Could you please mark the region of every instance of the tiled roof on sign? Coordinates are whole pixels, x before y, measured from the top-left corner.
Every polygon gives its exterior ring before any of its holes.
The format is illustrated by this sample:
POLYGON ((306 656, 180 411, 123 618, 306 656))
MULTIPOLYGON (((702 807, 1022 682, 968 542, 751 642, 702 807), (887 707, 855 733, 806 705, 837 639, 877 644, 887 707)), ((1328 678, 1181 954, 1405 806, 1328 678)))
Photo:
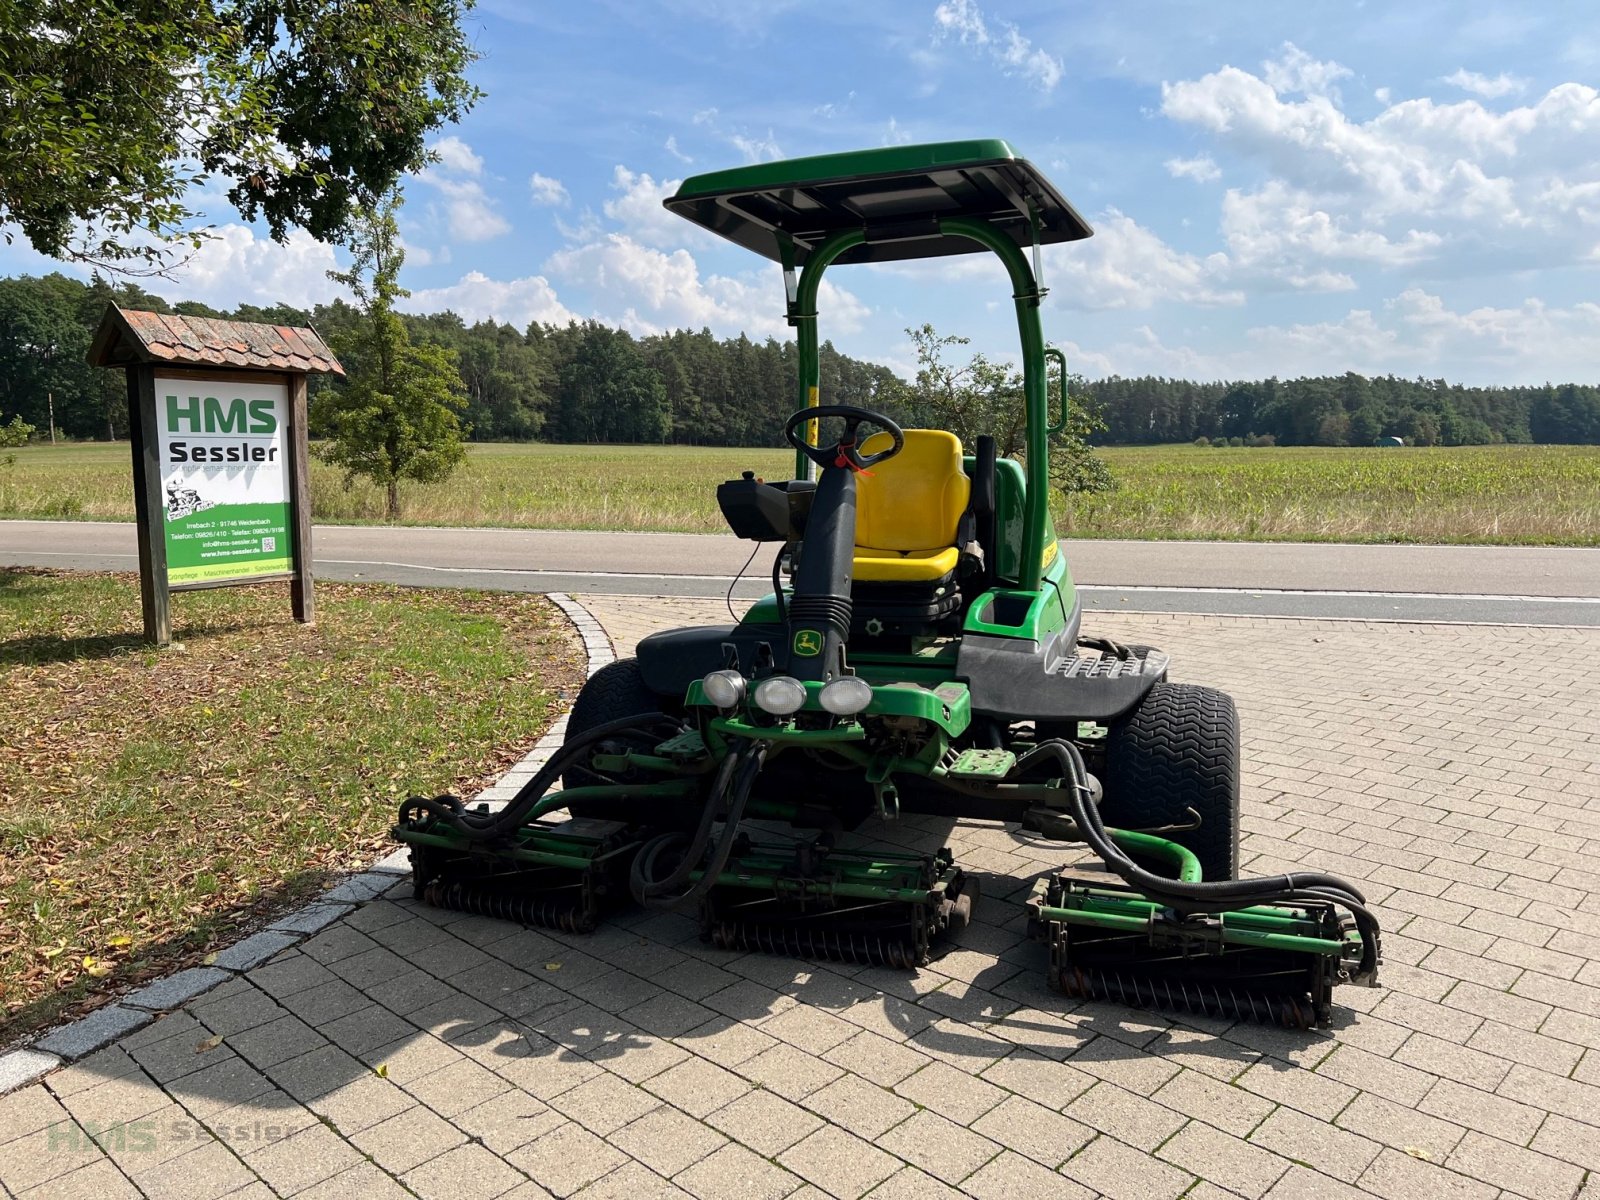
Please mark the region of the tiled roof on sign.
POLYGON ((198 367, 211 366, 261 370, 345 374, 342 366, 313 329, 129 310, 112 305, 106 311, 88 354, 93 365, 114 366, 145 362, 198 367))

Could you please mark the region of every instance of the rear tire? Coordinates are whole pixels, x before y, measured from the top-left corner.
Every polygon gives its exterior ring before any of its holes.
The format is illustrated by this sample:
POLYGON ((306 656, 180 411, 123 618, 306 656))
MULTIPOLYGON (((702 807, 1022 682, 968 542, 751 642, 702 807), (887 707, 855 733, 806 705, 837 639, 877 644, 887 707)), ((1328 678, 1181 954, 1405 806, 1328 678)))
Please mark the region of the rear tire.
POLYGON ((1155 683, 1140 704, 1110 725, 1106 749, 1105 796, 1100 809, 1106 825, 1116 828, 1141 829, 1187 822, 1190 807, 1201 816, 1198 828, 1160 835, 1188 848, 1199 858, 1205 881, 1236 879, 1239 865, 1239 725, 1235 703, 1226 693, 1204 686, 1163 683, 1155 683))
MULTIPOLYGON (((629 658, 615 661, 596 672, 584 685, 569 717, 564 741, 570 742, 583 733, 609 722, 632 716, 665 712, 662 698, 649 688, 637 660, 629 658)), ((574 787, 599 781, 587 772, 580 770, 569 770, 563 773, 563 787, 574 787)))

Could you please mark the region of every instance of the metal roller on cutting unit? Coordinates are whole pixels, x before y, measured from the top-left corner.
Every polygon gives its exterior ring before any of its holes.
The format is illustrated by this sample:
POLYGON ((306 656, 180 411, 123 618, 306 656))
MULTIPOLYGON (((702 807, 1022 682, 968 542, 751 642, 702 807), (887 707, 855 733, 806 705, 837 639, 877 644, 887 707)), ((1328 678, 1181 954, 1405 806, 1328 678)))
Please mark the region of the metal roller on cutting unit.
POLYGON ((796 408, 782 432, 796 451, 794 479, 768 482, 748 472, 717 487, 717 502, 735 535, 774 546, 771 592, 735 623, 659 632, 589 679, 570 717, 566 744, 503 810, 469 809, 450 797, 405 802, 394 836, 411 846, 419 899, 466 911, 581 933, 625 903, 698 914, 704 938, 723 949, 918 968, 972 920, 977 884, 951 856, 841 843, 842 835, 908 814, 1013 822, 1036 837, 1086 844, 1098 865, 1040 879, 1026 907, 1053 987, 1067 995, 1218 1017, 1310 1026, 1329 1022, 1335 984, 1376 984, 1380 931, 1355 886, 1317 871, 1239 880, 1239 730, 1233 700, 1213 688, 1171 681, 1167 654, 1082 634, 1082 608, 1048 511, 1050 443, 1067 424, 1066 359, 1042 340, 1038 247, 1090 237, 1089 227, 1039 171, 999 140, 888 148, 745 167, 686 179, 667 208, 781 265, 797 344, 796 408), (900 427, 887 413, 821 403, 817 295, 829 266, 971 253, 993 252, 1007 271, 1021 342, 1026 453, 1001 455, 993 438, 900 427))

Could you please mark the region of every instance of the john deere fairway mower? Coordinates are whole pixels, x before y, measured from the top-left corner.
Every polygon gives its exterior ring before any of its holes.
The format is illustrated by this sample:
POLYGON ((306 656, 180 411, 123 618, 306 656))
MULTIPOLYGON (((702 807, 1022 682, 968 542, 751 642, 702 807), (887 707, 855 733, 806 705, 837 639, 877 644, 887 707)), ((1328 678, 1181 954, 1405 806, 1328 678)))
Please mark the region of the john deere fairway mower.
POLYGON ((794 480, 768 482, 748 473, 717 488, 717 502, 737 536, 774 545, 773 591, 738 623, 656 633, 589 681, 575 706, 564 748, 502 811, 471 811, 451 797, 406 802, 395 834, 412 847, 417 895, 439 905, 583 931, 610 908, 628 903, 697 913, 706 939, 724 947, 915 968, 970 914, 977 885, 951 856, 841 848, 839 833, 911 813, 1011 821, 1038 836, 1088 844, 1100 867, 1040 880, 1028 904, 1032 931, 1048 947, 1050 983, 1070 995, 1305 1026, 1328 1021, 1333 984, 1375 982, 1380 932, 1353 885, 1317 872, 1238 880, 1238 722, 1231 698, 1211 688, 1169 682, 1166 654, 1080 635, 1080 604, 1047 510, 1050 442, 1066 421, 1065 362, 1041 338, 1038 246, 1090 237, 1091 229, 1047 180, 1000 140, 889 148, 752 166, 687 179, 666 207, 782 265, 798 350, 797 408, 782 431, 796 451, 794 480), (1021 339, 1027 450, 1021 461, 997 457, 994 439, 901 427, 880 412, 820 403, 817 296, 828 267, 987 251, 1008 270, 1021 339), (1049 357, 1060 361, 1058 394, 1049 396, 1049 357))

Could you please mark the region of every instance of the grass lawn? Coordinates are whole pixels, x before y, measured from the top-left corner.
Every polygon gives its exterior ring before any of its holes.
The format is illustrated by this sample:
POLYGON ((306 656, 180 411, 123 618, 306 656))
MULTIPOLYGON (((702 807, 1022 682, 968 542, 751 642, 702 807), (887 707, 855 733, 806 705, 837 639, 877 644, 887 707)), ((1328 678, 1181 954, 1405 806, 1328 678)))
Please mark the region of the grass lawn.
POLYGON ((390 847, 386 834, 402 796, 466 790, 493 777, 531 745, 583 680, 581 646, 560 613, 542 597, 319 583, 316 627, 293 623, 285 584, 174 595, 174 647, 159 653, 141 644, 137 577, 0 569, 0 693, 6 700, 0 748, 0 1046, 149 976, 191 964, 322 887, 332 872, 363 868, 390 847))
MULTIPOLYGON (((1053 500, 1061 532, 1080 537, 1447 542, 1600 545, 1600 446, 1508 446, 1445 448, 1346 448, 1217 449, 1182 446, 1108 448, 1102 452, 1120 486, 1110 494, 1053 500)), ((767 478, 788 478, 793 454, 773 449, 482 444, 471 446, 466 465, 446 482, 404 487, 405 520, 416 524, 701 532, 725 532, 714 498, 716 484, 748 468, 767 478)), ((20 449, 9 467, 0 455, 0 516, 132 520, 131 473, 127 445, 76 445, 20 449)), ((364 484, 344 489, 340 473, 312 460, 313 518, 326 524, 380 521, 384 510, 380 490, 364 484)))

